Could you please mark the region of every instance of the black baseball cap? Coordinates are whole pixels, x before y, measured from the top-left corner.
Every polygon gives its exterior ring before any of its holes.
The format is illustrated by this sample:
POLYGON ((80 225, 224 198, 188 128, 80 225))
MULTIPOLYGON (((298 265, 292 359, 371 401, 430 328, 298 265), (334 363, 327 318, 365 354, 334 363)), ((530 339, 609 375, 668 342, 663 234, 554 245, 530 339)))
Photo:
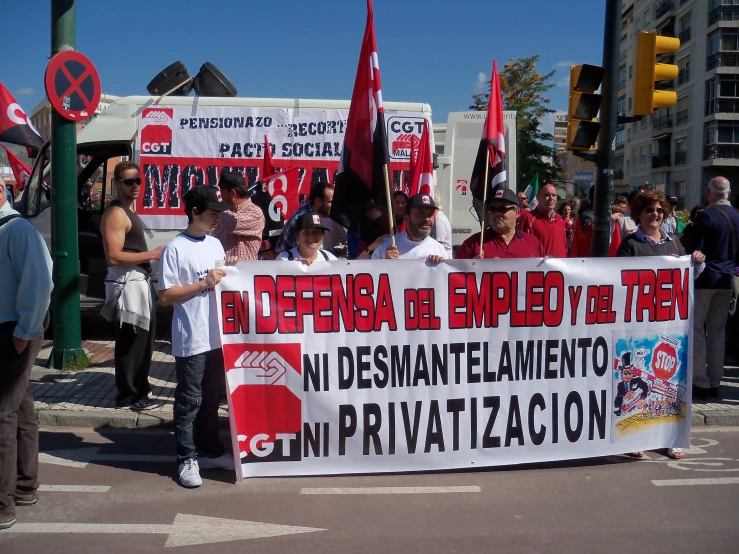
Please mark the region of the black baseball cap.
POLYGON ((246 187, 246 181, 244 177, 241 173, 234 171, 227 170, 223 170, 220 175, 219 186, 226 189, 231 190, 238 187, 246 187))
POLYGON ((324 231, 329 231, 329 229, 323 225, 322 220, 320 215, 314 212, 309 212, 301 215, 298 219, 296 223, 296 232, 299 232, 304 229, 320 229, 324 231))
POLYGON ((517 206, 519 206, 520 201, 518 197, 516 192, 504 186, 499 185, 494 187, 489 198, 488 197, 487 204, 489 205, 495 200, 500 200, 508 202, 517 206))
POLYGON ((192 207, 197 208, 200 213, 208 209, 210 209, 221 212, 229 210, 231 206, 223 201, 220 190, 213 186, 204 186, 196 186, 191 189, 184 195, 183 200, 186 208, 192 207))
POLYGON ((419 193, 410 198, 407 208, 433 208, 434 210, 438 209, 433 199, 430 195, 424 194, 419 193))
POLYGON ((677 197, 675 196, 669 196, 668 199, 669 203, 672 204, 677 205, 679 202, 677 197))

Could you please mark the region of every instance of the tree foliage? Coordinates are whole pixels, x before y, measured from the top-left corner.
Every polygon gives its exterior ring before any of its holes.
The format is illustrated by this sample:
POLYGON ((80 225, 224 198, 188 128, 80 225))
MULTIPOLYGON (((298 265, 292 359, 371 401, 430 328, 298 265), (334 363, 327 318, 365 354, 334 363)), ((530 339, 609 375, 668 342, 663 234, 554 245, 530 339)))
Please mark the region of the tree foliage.
MULTIPOLYGON (((515 110, 518 114, 517 179, 519 190, 524 189, 538 172, 540 184, 558 179, 561 175, 561 169, 554 155, 553 142, 553 134, 541 130, 541 118, 555 111, 548 107, 550 100, 544 94, 556 86, 551 81, 555 73, 554 70, 544 75, 536 72, 536 65, 539 60, 539 55, 509 60, 499 74, 503 106, 504 110, 515 110), (552 158, 553 163, 549 163, 542 158, 552 158)), ((489 90, 490 80, 488 80, 488 91, 473 95, 473 103, 469 109, 480 111, 487 110, 489 99, 489 90)))

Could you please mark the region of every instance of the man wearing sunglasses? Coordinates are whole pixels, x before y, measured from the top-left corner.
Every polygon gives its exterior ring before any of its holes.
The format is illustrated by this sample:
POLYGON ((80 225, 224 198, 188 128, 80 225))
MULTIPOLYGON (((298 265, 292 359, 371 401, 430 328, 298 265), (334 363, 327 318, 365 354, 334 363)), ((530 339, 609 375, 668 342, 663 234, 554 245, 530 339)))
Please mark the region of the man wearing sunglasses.
POLYGON ((511 190, 499 184, 493 190, 486 207, 487 227, 484 234, 482 253, 480 249, 481 234, 477 233, 465 240, 457 253, 456 259, 486 259, 509 258, 539 258, 545 256, 544 248, 538 238, 529 233, 524 233, 516 229, 516 225, 520 203, 519 197, 511 190))
POLYGON ((149 398, 151 390, 148 378, 155 337, 155 320, 156 296, 150 284, 151 260, 159 260, 163 247, 148 251, 144 233, 145 226, 141 219, 133 210, 141 189, 142 182, 137 164, 131 161, 125 161, 117 164, 114 170, 117 198, 110 203, 102 218, 101 231, 108 267, 106 278, 106 302, 101 313, 107 320, 117 322, 115 352, 115 378, 118 391, 116 402, 118 408, 138 411, 149 410, 159 407, 160 403, 149 398))

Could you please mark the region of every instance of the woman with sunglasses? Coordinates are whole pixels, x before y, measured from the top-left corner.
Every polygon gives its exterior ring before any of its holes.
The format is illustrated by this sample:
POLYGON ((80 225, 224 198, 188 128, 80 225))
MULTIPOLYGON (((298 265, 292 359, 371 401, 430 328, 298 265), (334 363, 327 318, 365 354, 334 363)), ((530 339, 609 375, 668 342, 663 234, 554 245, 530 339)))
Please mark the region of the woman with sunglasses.
MULTIPOLYGON (((677 235, 665 232, 661 227, 665 217, 667 201, 665 197, 661 192, 652 190, 638 194, 634 199, 631 205, 631 217, 638 225, 637 230, 623 238, 615 257, 660 256, 684 256, 686 252, 677 235)), ((684 455, 681 448, 672 448, 667 450, 668 457, 679 460, 684 455)), ((695 252, 692 257, 692 263, 696 265, 704 264, 705 258, 700 252, 695 252)), ((632 452, 631 456, 639 458, 643 457, 643 451, 632 452)), ((695 271, 698 275, 700 270, 695 271)))

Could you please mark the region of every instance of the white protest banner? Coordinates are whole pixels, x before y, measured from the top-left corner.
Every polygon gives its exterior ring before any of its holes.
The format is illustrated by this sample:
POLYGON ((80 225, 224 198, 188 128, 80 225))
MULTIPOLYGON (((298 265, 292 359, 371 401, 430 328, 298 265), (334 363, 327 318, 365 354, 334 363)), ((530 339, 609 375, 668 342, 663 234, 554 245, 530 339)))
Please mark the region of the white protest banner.
MULTIPOLYGON (((250 187, 268 175, 261 175, 265 145, 264 136, 268 138, 276 166, 279 170, 298 168, 297 182, 302 194, 307 196, 310 183, 318 179, 332 183, 340 160, 348 109, 286 108, 223 106, 198 106, 196 113, 191 106, 160 107, 152 106, 141 111, 138 138, 143 191, 137 201, 136 210, 150 229, 180 229, 188 226, 181 198, 193 185, 217 184, 221 169, 229 168, 242 173, 250 187)), ((388 116, 386 122, 391 160, 390 175, 394 188, 406 188, 409 177, 409 159, 412 136, 421 137, 424 118, 420 113, 400 112, 388 116)), ((267 191, 266 186, 252 191, 252 199, 265 210, 267 229, 281 229, 282 221, 279 210, 266 210, 271 201, 287 204, 287 200, 279 197, 279 187, 267 191)))
POLYGON ((309 267, 297 262, 243 262, 231 268, 216 289, 228 385, 232 433, 239 477, 413 471, 490 466, 592 457, 658 448, 688 446, 690 430, 692 272, 687 258, 653 257, 646 259, 522 260, 448 261, 432 267, 419 260, 316 263, 309 267))

